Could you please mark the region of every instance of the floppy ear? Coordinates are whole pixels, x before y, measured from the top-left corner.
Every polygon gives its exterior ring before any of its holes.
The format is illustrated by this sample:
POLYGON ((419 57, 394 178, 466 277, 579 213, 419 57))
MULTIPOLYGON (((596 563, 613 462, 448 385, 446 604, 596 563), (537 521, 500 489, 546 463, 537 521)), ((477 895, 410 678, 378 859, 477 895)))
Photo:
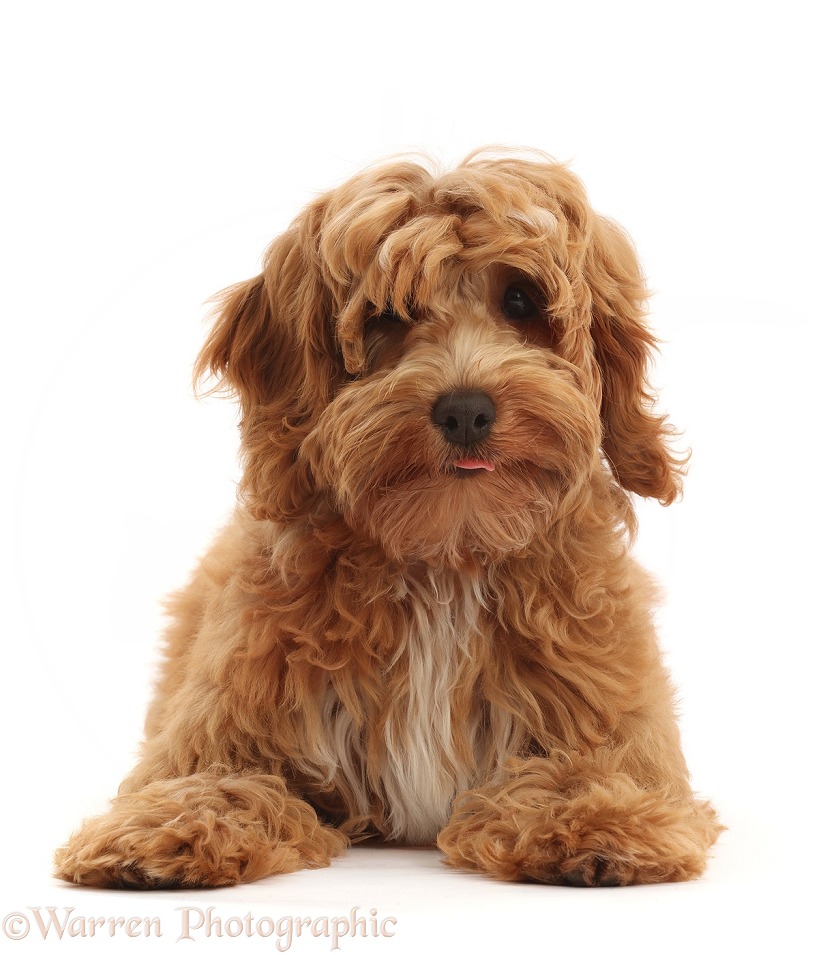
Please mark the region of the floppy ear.
POLYGON ((212 375, 219 380, 214 390, 228 390, 239 398, 242 413, 241 428, 244 471, 240 492, 246 505, 255 516, 279 521, 299 511, 311 489, 297 460, 297 450, 343 377, 342 361, 332 332, 330 295, 317 266, 315 223, 311 208, 271 245, 265 256, 262 274, 229 288, 219 295, 216 322, 195 364, 195 380, 212 375))
POLYGON ((272 383, 263 373, 273 365, 274 354, 278 348, 278 336, 274 334, 274 323, 262 273, 255 278, 232 286, 218 295, 215 300, 218 304, 217 317, 211 332, 196 361, 194 371, 195 382, 212 376, 220 380, 216 387, 231 390, 239 397, 244 416, 253 406, 267 403, 271 398, 272 383))
POLYGON ((316 264, 314 221, 310 209, 286 232, 273 241, 265 254, 263 272, 255 278, 232 286, 216 296, 217 316, 213 328, 196 361, 194 372, 196 381, 212 375, 220 381, 214 390, 228 390, 238 396, 244 417, 256 408, 277 402, 291 405, 302 414, 318 401, 326 402, 338 372, 339 359, 331 328, 331 306, 329 290, 325 287, 316 264))
POLYGON ((602 378, 601 416, 603 431, 603 450, 618 482, 628 490, 670 505, 680 491, 683 463, 674 456, 667 444, 674 431, 663 416, 652 413, 653 395, 647 380, 647 369, 656 341, 644 323, 646 292, 644 279, 632 243, 615 223, 597 215, 586 260, 586 275, 592 296, 592 335, 602 378))

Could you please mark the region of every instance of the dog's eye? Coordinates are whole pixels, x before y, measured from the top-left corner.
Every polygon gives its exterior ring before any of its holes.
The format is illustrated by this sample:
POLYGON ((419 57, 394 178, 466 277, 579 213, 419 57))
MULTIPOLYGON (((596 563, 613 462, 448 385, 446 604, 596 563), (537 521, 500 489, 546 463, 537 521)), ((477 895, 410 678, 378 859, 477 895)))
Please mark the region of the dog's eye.
POLYGON ((394 323, 404 323, 405 320, 397 313, 391 309, 387 309, 378 315, 376 320, 394 323))
POLYGON ((408 324, 408 320, 406 319, 389 305, 380 312, 376 306, 369 304, 366 314, 368 323, 374 326, 384 322, 396 325, 401 324, 408 324))
POLYGON ((538 310, 536 305, 523 288, 516 285, 511 285, 506 288, 503 298, 502 309, 507 317, 516 320, 526 320, 536 315, 538 310))

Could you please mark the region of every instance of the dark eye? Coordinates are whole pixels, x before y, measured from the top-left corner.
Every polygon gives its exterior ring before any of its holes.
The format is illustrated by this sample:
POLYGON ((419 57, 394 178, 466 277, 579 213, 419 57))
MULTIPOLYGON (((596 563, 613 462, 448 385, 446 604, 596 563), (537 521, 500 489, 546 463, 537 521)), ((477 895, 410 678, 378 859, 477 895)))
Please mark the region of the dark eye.
POLYGON ((377 317, 379 321, 384 321, 394 323, 404 323, 404 319, 397 313, 391 309, 387 309, 381 313, 377 317))
POLYGON ((516 285, 511 285, 506 288, 503 297, 502 310, 506 316, 514 320, 526 320, 536 315, 538 310, 536 305, 524 289, 516 285))
POLYGON ((378 324, 384 322, 395 324, 408 324, 407 320, 389 305, 386 306, 382 312, 378 310, 376 306, 369 303, 366 314, 370 323, 378 324))

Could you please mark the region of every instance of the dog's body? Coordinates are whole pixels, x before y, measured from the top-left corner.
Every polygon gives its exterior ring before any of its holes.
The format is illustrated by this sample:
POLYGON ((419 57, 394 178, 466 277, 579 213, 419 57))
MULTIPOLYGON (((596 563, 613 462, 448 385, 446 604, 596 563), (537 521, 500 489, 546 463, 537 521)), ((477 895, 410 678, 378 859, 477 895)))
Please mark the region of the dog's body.
POLYGON ((617 227, 591 212, 579 183, 563 166, 541 161, 477 156, 440 177, 409 161, 367 172, 319 199, 270 247, 261 276, 228 290, 197 371, 218 373, 241 400, 244 470, 239 509, 187 588, 173 600, 165 668, 149 715, 143 756, 107 815, 87 822, 58 855, 59 876, 92 885, 222 885, 327 862, 351 840, 374 834, 404 843, 439 844, 450 863, 513 878, 586 885, 643 883, 696 877, 719 830, 710 805, 694 801, 680 749, 668 676, 662 667, 650 616, 654 588, 626 553, 633 520, 628 490, 670 503, 679 491, 679 466, 666 447, 667 425, 651 411, 645 372, 653 340, 643 322, 644 284, 631 245, 617 227))

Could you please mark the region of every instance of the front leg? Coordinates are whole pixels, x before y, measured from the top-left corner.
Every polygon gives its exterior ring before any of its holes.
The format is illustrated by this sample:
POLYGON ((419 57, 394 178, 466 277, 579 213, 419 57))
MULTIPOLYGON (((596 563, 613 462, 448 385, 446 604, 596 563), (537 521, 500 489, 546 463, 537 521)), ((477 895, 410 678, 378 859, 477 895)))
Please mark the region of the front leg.
POLYGON ((680 742, 669 676, 662 663, 649 607, 654 602, 654 588, 636 565, 615 563, 615 586, 603 594, 603 615, 569 617, 548 598, 534 610, 529 639, 520 645, 510 639, 496 641, 495 652, 516 654, 507 671, 507 684, 490 688, 498 698, 510 697, 510 708, 524 714, 524 744, 514 758, 489 768, 480 784, 455 798, 451 817, 437 840, 447 863, 508 879, 583 886, 644 884, 695 879, 705 870, 708 852, 722 830, 711 804, 694 798, 680 742))
POLYGON ((332 857, 343 851, 348 841, 340 832, 320 824, 314 811, 305 801, 290 794, 280 776, 257 773, 199 772, 187 776, 155 780, 134 791, 122 793, 113 800, 108 814, 88 820, 55 855, 56 876, 67 881, 97 887, 144 888, 220 886, 246 882, 274 874, 327 865, 332 857))
POLYGON ((300 869, 325 866, 349 844, 343 833, 320 823, 313 807, 284 780, 283 739, 290 739, 292 752, 298 747, 289 723, 291 711, 283 703, 286 666, 275 609, 278 603, 266 590, 252 613, 251 597, 271 572, 269 557, 242 519, 226 529, 188 587, 170 602, 173 621, 167 635, 166 662, 149 717, 141 761, 122 785, 107 814, 87 820, 55 854, 56 877, 96 887, 160 888, 227 885, 300 869))
POLYGON ((511 761, 501 779, 463 794, 455 803, 453 815, 437 841, 450 865, 486 872, 502 879, 585 886, 609 886, 689 880, 702 874, 708 850, 721 830, 710 804, 697 801, 678 786, 645 786, 617 766, 614 752, 604 748, 585 756, 576 753, 511 761))

